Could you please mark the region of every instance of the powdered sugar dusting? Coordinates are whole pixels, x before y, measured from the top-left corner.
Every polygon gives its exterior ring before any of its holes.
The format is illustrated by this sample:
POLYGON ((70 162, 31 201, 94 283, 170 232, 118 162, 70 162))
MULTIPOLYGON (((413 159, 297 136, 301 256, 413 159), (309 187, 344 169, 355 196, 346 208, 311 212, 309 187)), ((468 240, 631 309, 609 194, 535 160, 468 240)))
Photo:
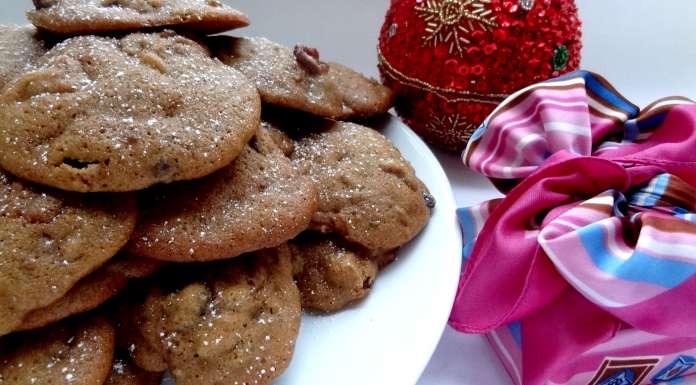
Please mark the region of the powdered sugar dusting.
POLYGON ((73 38, 59 44, 41 59, 34 70, 21 77, 8 87, 0 111, 0 132, 6 140, 0 143, 0 162, 6 169, 36 181, 64 189, 80 191, 126 191, 140 189, 155 183, 201 177, 226 165, 238 155, 258 125, 260 109, 257 91, 240 73, 209 58, 206 49, 192 41, 169 32, 157 34, 132 34, 121 40, 89 36, 73 38))
POLYGON ((124 31, 166 26, 171 27, 183 26, 211 33, 242 27, 248 25, 248 17, 241 12, 223 4, 218 0, 71 0, 51 1, 45 0, 40 2, 37 10, 30 11, 28 15, 31 21, 36 25, 56 33, 95 33, 111 31, 124 31))

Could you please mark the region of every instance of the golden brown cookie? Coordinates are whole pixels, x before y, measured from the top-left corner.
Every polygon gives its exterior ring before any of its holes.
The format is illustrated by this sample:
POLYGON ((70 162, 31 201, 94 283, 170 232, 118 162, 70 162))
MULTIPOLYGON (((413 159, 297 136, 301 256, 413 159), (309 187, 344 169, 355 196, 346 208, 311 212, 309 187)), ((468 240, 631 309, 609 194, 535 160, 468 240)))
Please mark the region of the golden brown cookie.
POLYGON ((294 50, 272 42, 264 38, 237 38, 226 36, 219 36, 209 39, 216 56, 225 63, 240 71, 256 83, 263 101, 267 103, 304 111, 321 116, 342 119, 365 117, 387 112, 391 108, 393 97, 391 90, 376 81, 368 78, 340 64, 320 62, 317 51, 306 47, 297 46, 294 50))
POLYGON ((62 322, 40 330, 8 336, 0 340, 0 383, 4 385, 102 385, 110 372, 114 348, 114 332, 112 326, 102 318, 90 318, 77 321, 62 322))
POLYGON ((378 273, 379 266, 378 262, 354 248, 350 247, 336 237, 324 235, 307 233, 289 243, 296 263, 296 281, 301 294, 303 308, 329 312, 339 310, 367 296, 370 291, 378 273))
POLYGON ((118 293, 127 285, 130 280, 144 278, 153 273, 163 266, 163 262, 152 259, 121 255, 110 260, 97 270, 79 281, 65 296, 45 307, 34 310, 25 316, 19 329, 26 330, 38 328, 68 317, 77 314, 93 309, 100 305, 118 293))
POLYGON ((299 329, 301 310, 299 293, 294 283, 290 251, 284 246, 278 249, 267 250, 220 263, 202 267, 195 273, 190 266, 180 272, 173 282, 165 282, 150 293, 144 307, 146 339, 158 344, 165 357, 173 378, 178 385, 223 384, 233 380, 240 383, 267 385, 285 370, 291 359, 299 329))
POLYGON ((16 76, 22 73, 27 66, 37 61, 47 50, 36 29, 32 26, 0 25, 0 90, 11 80, 16 76))
POLYGON ((142 369, 133 364, 127 353, 120 349, 116 349, 116 350, 110 373, 104 385, 160 385, 163 374, 160 372, 149 372, 142 369))
POLYGON ((157 183, 199 178, 226 166, 240 154, 259 125, 260 103, 257 90, 241 73, 208 57, 208 50, 193 41, 170 32, 152 34, 132 34, 120 40, 94 36, 73 38, 57 45, 39 60, 36 69, 14 79, 0 96, 0 134, 5 139, 0 142, 0 164, 9 171, 26 179, 66 190, 86 192, 138 190, 157 183))
POLYGON ((292 160, 319 184, 320 194, 319 209, 313 218, 310 228, 327 233, 337 233, 347 240, 362 246, 379 255, 395 249, 409 241, 419 233, 429 218, 430 211, 425 198, 431 199, 425 186, 416 176, 414 170, 389 140, 375 130, 352 123, 325 122, 325 127, 315 129, 319 130, 299 140, 296 145, 292 160))
POLYGON ((297 172, 278 144, 286 142, 281 135, 264 124, 239 158, 230 166, 206 178, 196 181, 172 185, 150 191, 141 205, 143 210, 140 222, 127 249, 130 254, 172 261, 206 261, 230 258, 248 252, 280 245, 306 229, 317 206, 318 193, 311 179, 297 172))
POLYGON ((135 226, 137 215, 135 200, 130 194, 80 194, 64 192, 34 185, 0 171, 0 336, 19 328, 28 312, 48 306, 65 295, 78 281, 95 270, 115 254, 127 241, 135 226))
POLYGON ((168 27, 176 29, 182 29, 205 33, 216 33, 247 26, 249 22, 248 17, 241 12, 223 4, 221 0, 33 0, 36 9, 28 12, 29 20, 38 27, 56 34, 70 35, 133 31, 159 27, 168 27))

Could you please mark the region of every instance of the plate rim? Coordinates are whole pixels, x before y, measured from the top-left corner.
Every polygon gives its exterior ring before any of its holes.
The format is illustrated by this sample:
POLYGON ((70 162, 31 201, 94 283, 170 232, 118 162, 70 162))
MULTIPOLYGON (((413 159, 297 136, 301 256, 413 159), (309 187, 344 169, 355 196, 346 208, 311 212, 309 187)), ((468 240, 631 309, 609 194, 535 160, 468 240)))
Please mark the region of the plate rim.
MULTIPOLYGON (((454 221, 452 225, 457 227, 457 238, 454 242, 459 245, 459 251, 463 246, 463 241, 461 231, 456 220, 456 214, 457 204, 452 185, 443 166, 431 148, 427 145, 423 139, 419 136, 404 122, 399 118, 391 113, 388 113, 383 123, 385 127, 392 124, 405 135, 412 146, 430 163, 436 164, 438 168, 428 171, 437 173, 436 177, 444 181, 443 187, 446 187, 447 193, 443 203, 443 197, 438 197, 437 208, 447 210, 454 221)), ((459 281, 460 273, 462 266, 462 261, 459 257, 456 263, 456 279, 452 279, 451 287, 449 291, 442 294, 447 296, 445 303, 448 303, 448 310, 445 315, 441 316, 436 335, 431 341, 427 353, 418 368, 416 377, 408 383, 411 385, 417 384, 434 354, 445 330, 448 324, 451 309, 454 304, 459 281)), ((404 156, 404 158, 412 164, 411 160, 404 156)), ((398 145, 395 143, 393 144, 402 152, 398 145)), ((455 276, 454 272, 451 276, 455 276)))

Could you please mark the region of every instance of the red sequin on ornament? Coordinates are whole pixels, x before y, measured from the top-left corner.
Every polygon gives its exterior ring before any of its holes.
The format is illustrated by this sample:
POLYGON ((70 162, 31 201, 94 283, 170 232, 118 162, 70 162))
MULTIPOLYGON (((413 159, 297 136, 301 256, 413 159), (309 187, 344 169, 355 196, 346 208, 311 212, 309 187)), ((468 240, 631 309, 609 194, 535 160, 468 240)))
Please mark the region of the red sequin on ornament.
POLYGON ((408 124, 428 141, 445 148, 458 151, 462 149, 472 132, 506 95, 526 86, 577 69, 580 62, 581 38, 581 23, 573 0, 536 0, 528 11, 516 0, 392 0, 380 38, 380 69, 385 83, 397 92, 397 111, 408 124), (554 57, 559 46, 566 47, 569 55, 567 64, 560 71, 554 71, 554 57))

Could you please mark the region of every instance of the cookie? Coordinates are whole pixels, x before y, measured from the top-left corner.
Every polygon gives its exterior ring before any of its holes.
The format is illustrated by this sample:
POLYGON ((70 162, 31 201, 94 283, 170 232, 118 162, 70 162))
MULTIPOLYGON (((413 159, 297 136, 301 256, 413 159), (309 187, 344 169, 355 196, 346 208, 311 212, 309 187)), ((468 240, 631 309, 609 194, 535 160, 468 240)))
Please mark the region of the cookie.
POLYGON ((34 310, 48 306, 62 297, 81 279, 95 270, 119 251, 128 240, 137 220, 137 210, 134 198, 129 194, 79 194, 59 191, 31 184, 0 171, 0 263, 2 267, 0 277, 0 335, 7 334, 21 325, 25 316, 34 310))
POLYGON ((167 370, 167 365, 164 359, 163 353, 149 343, 141 334, 139 330, 135 329, 130 336, 130 343, 128 347, 130 356, 133 363, 139 368, 145 371, 155 373, 161 373, 167 370))
POLYGON ((301 139, 296 144, 292 161, 318 184, 320 192, 319 209, 313 217, 310 228, 326 233, 337 233, 347 240, 373 251, 375 255, 384 254, 401 246, 417 235, 427 222, 430 212, 426 199, 431 199, 424 184, 416 177, 414 170, 387 138, 372 129, 352 123, 334 122, 325 122, 323 127, 311 128, 318 131, 301 139))
POLYGON ((284 153, 282 148, 287 139, 267 125, 262 125, 254 139, 232 165, 206 178, 196 181, 172 185, 150 191, 143 200, 141 220, 126 249, 130 254, 172 261, 206 261, 230 258, 248 252, 280 245, 306 229, 317 206, 317 189, 311 179, 298 173, 284 153))
POLYGON ((117 313, 114 318, 117 320, 116 324, 117 346, 127 351, 133 364, 144 371, 159 373, 163 372, 168 369, 162 352, 157 347, 152 345, 143 335, 141 331, 143 324, 143 316, 142 303, 137 303, 133 302, 120 306, 117 313))
POLYGON ((120 349, 116 349, 112 365, 111 370, 104 384, 105 385, 160 385, 162 378, 162 373, 150 372, 141 369, 132 363, 129 358, 127 353, 120 349))
POLYGON ((329 312, 340 310, 352 303, 366 297, 369 293, 378 273, 379 265, 377 261, 371 259, 357 250, 346 245, 339 239, 331 236, 312 234, 305 234, 289 243, 299 271, 296 275, 296 282, 301 294, 303 308, 329 312))
POLYGON ((153 346, 143 337, 138 329, 133 329, 128 341, 132 342, 128 346, 130 356, 133 363, 139 368, 145 371, 155 373, 161 373, 168 369, 163 353, 153 346))
POLYGON ((165 282, 150 293, 144 307, 146 338, 158 344, 165 357, 172 376, 177 385, 223 384, 235 381, 240 384, 268 384, 285 370, 291 359, 299 329, 301 310, 299 293, 294 283, 290 251, 284 246, 278 249, 270 249, 225 262, 201 267, 195 274, 190 266, 177 275, 169 274, 175 281, 165 282), (183 277, 188 277, 182 282, 176 282, 183 277))
POLYGON ((76 314, 82 313, 97 307, 118 293, 127 285, 130 280, 144 278, 153 273, 163 266, 163 262, 152 259, 133 257, 122 255, 109 260, 105 265, 81 280, 64 296, 55 302, 43 308, 34 310, 25 316, 19 328, 21 330, 28 330, 41 327, 76 314))
POLYGON ((61 384, 80 385, 103 385, 111 367, 114 347, 114 332, 112 326, 103 318, 92 318, 78 321, 63 322, 41 330, 9 336, 0 341, 0 382, 4 385, 57 385, 61 384))
POLYGON ((208 40, 215 54, 220 60, 240 71, 256 83, 263 101, 267 103, 304 111, 321 116, 339 119, 366 117, 386 112, 392 107, 393 95, 388 88, 340 64, 320 62, 317 50, 297 45, 294 50, 275 43, 263 38, 237 38, 226 36, 218 36, 208 40))
POLYGON ((28 12, 29 20, 39 28, 61 35, 96 34, 142 30, 150 28, 167 27, 212 34, 247 26, 250 22, 245 14, 224 4, 218 0, 33 0, 36 9, 28 12))
POLYGON ((0 142, 0 165, 12 173, 29 180, 66 190, 85 192, 139 190, 154 184, 203 177, 227 165, 239 155, 258 127, 260 119, 260 101, 255 87, 239 72, 209 57, 207 49, 193 41, 170 32, 152 34, 132 34, 120 40, 93 36, 73 38, 57 45, 39 60, 35 69, 14 79, 0 96, 0 135, 6 139, 0 142))
POLYGON ((149 372, 161 373, 167 370, 167 365, 161 352, 149 343, 141 333, 143 322, 143 313, 142 306, 153 282, 157 280, 157 275, 146 281, 139 281, 129 286, 105 307, 105 312, 113 322, 116 332, 116 348, 128 353, 131 362, 139 368, 149 372))
POLYGON ((0 25, 0 90, 11 80, 17 75, 21 74, 28 65, 37 61, 47 50, 36 29, 32 26, 0 25))

